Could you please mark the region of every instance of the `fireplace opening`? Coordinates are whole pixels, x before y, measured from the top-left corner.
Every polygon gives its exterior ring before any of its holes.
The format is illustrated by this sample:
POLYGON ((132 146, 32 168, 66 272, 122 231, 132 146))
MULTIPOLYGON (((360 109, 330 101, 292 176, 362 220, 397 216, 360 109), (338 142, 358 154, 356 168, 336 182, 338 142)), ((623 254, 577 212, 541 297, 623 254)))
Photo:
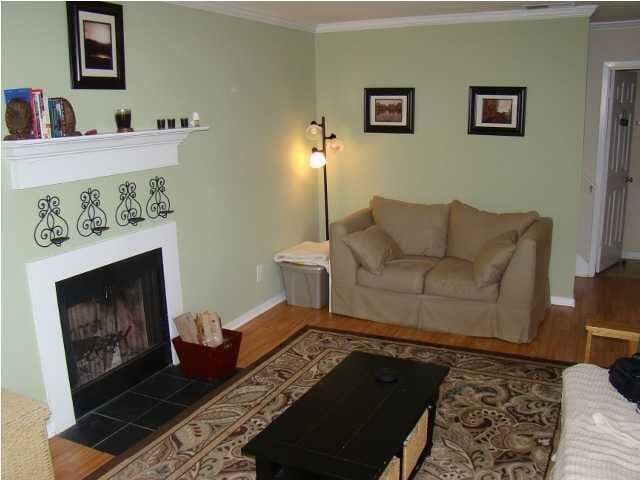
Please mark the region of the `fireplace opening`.
POLYGON ((118 395, 171 363, 171 351, 168 324, 161 248, 157 249, 57 282, 56 286, 65 351, 75 415, 79 417, 118 395))

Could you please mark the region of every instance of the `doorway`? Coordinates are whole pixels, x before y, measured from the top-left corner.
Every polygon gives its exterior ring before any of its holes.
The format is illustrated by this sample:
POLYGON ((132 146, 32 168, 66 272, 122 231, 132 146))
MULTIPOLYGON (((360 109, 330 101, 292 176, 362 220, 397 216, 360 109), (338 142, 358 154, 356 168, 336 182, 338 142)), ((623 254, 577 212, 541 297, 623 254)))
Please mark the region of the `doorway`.
POLYGON ((640 164, 640 123, 638 119, 640 112, 638 89, 640 78, 640 61, 606 62, 603 68, 603 76, 597 163, 597 184, 603 187, 596 190, 594 200, 594 210, 592 234, 592 256, 594 273, 613 272, 626 268, 628 262, 632 262, 632 270, 636 270, 635 262, 640 260, 640 253, 635 257, 640 250, 640 164), (632 183, 635 173, 636 183, 632 183))

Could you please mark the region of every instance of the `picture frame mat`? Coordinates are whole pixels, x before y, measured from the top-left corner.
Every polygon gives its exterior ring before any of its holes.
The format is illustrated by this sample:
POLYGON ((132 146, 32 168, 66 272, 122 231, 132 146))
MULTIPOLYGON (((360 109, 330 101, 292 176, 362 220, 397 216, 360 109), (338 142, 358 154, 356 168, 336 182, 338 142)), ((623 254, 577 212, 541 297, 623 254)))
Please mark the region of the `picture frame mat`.
POLYGON ((407 117, 408 99, 406 95, 370 95, 370 124, 373 126, 407 126, 407 117), (395 122, 377 121, 375 117, 376 116, 375 107, 377 100, 391 100, 400 101, 402 104, 402 118, 400 122, 395 122))
POLYGON ((79 9, 78 14, 78 22, 80 57, 80 62, 78 62, 80 70, 79 74, 84 77, 111 78, 117 78, 118 74, 117 70, 118 62, 116 43, 117 39, 116 34, 115 17, 111 15, 92 12, 79 9), (104 69, 97 69, 87 68, 85 62, 86 58, 85 53, 84 30, 84 21, 88 21, 100 23, 106 23, 110 25, 111 31, 111 50, 113 66, 112 70, 104 69))
POLYGON ((475 97, 475 125, 479 127, 506 128, 516 128, 518 116, 518 95, 481 94, 477 94, 475 97), (485 99, 490 100, 494 99, 499 100, 507 99, 512 101, 511 123, 488 123, 482 122, 483 102, 485 99))

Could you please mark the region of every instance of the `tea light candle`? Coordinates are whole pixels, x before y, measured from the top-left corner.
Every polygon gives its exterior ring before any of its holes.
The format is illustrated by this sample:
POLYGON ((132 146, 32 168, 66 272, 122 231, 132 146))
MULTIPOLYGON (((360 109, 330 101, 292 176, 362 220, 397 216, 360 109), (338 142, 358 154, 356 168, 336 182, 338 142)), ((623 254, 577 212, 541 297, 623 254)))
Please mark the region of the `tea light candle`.
POLYGON ((199 127, 200 125, 200 118, 198 112, 193 112, 192 115, 191 126, 194 127, 199 127))

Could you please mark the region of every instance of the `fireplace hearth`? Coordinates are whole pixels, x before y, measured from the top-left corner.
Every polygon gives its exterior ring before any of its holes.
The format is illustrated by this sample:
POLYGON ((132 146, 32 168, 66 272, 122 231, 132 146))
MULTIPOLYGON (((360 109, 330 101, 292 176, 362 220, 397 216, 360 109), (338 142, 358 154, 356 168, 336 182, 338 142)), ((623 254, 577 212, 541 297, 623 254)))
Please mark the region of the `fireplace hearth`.
POLYGON ((152 375, 171 363, 171 355, 161 249, 156 249, 56 282, 56 288, 65 353, 75 416, 79 417, 152 375))

